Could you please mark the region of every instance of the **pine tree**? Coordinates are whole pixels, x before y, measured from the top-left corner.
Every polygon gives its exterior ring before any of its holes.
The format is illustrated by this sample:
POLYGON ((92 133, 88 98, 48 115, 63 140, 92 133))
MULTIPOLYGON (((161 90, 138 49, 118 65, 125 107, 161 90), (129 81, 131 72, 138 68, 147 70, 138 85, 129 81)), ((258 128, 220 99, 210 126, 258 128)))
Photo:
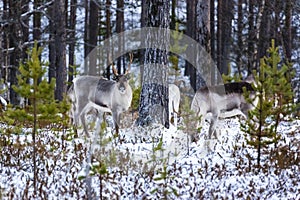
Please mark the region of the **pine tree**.
POLYGON ((294 75, 291 71, 291 64, 286 64, 282 62, 278 51, 278 47, 275 47, 275 43, 272 39, 271 46, 267 52, 269 54, 260 60, 260 73, 254 72, 255 80, 256 84, 253 86, 256 92, 255 97, 251 98, 249 93, 245 91, 245 96, 248 102, 251 103, 255 102, 254 99, 258 99, 258 103, 253 110, 249 111, 249 116, 245 124, 240 125, 242 129, 247 135, 247 143, 257 149, 258 152, 257 163, 260 167, 261 149, 271 144, 275 144, 281 139, 277 129, 279 124, 284 118, 292 113, 295 108, 293 104, 293 92, 290 79, 294 75))
POLYGON ((55 123, 55 127, 59 127, 59 125, 65 126, 68 120, 67 113, 69 106, 66 101, 58 102, 55 99, 54 90, 55 92, 55 79, 52 79, 49 84, 45 76, 46 68, 41 67, 45 65, 45 63, 40 61, 39 56, 43 50, 37 47, 37 43, 35 43, 33 49, 28 52, 29 58, 24 64, 21 63, 19 67, 20 74, 18 76, 18 84, 12 86, 15 92, 25 99, 28 99, 29 104, 22 107, 17 107, 15 108, 10 105, 5 113, 4 112, 3 122, 11 126, 7 126, 6 133, 22 133, 24 128, 32 128, 26 130, 31 131, 32 137, 33 154, 32 152, 34 180, 33 178, 34 193, 36 194, 37 190, 36 186, 37 176, 37 170, 36 161, 38 150, 37 144, 38 144, 36 137, 41 128, 47 128, 55 123), (58 114, 62 112, 62 115, 58 114))

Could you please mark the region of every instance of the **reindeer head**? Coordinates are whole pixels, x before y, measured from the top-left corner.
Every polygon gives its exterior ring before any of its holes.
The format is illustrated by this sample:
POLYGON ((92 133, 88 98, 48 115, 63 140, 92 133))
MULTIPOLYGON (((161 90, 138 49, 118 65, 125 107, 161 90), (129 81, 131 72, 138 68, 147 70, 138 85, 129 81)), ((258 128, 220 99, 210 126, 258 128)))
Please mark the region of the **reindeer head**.
POLYGON ((133 58, 132 52, 130 55, 130 62, 128 67, 126 71, 125 70, 125 74, 118 74, 117 70, 114 65, 112 65, 113 75, 114 75, 113 80, 114 80, 118 83, 117 84, 118 89, 122 95, 123 94, 126 92, 126 88, 130 87, 128 83, 128 81, 130 78, 131 77, 129 72, 130 70, 130 68, 133 58))

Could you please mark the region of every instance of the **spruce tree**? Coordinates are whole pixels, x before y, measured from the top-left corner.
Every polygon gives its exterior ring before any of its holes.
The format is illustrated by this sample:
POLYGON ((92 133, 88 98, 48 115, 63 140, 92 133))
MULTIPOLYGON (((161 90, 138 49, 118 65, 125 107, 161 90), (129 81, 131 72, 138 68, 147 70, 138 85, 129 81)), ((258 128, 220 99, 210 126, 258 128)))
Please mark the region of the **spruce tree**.
POLYGON ((257 149, 258 154, 257 159, 257 165, 260 166, 262 148, 266 147, 271 144, 277 144, 280 139, 280 135, 277 129, 280 122, 282 121, 294 111, 295 107, 293 104, 293 92, 290 79, 293 75, 290 63, 283 63, 280 56, 278 47, 275 47, 275 43, 272 39, 271 46, 267 52, 269 54, 260 60, 260 72, 253 72, 256 84, 252 84, 256 92, 255 97, 251 98, 249 93, 245 91, 245 97, 249 103, 254 103, 257 98, 258 103, 253 110, 249 111, 249 116, 245 124, 240 125, 242 129, 247 135, 247 143, 257 149))

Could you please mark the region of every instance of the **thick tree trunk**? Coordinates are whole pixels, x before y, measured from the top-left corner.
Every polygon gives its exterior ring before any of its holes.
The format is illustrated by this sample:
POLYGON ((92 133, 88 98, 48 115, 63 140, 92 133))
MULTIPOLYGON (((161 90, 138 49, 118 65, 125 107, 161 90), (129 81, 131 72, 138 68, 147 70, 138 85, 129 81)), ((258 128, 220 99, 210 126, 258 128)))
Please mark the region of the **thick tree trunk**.
MULTIPOLYGON (((98 7, 94 0, 93 2, 92 0, 91 0, 89 8, 90 8, 89 15, 89 39, 88 41, 89 51, 88 51, 90 54, 97 45, 98 39, 98 7)), ((90 56, 88 57, 89 61, 89 73, 87 74, 93 75, 97 75, 97 58, 94 56, 90 56)))
MULTIPOLYGON (((187 29, 186 34, 193 39, 197 40, 196 39, 196 0, 187 0, 187 29)), ((190 84, 195 92, 197 90, 196 83, 196 69, 190 63, 186 62, 185 69, 185 75, 188 76, 189 76, 190 84)), ((197 57, 195 56, 197 55, 190 56, 194 58, 197 57)), ((193 47, 187 47, 190 48, 195 48, 193 47)), ((196 52, 192 52, 190 53, 194 53, 196 52)))
MULTIPOLYGON (((211 29, 210 15, 211 11, 210 6, 210 1, 202 0, 200 1, 192 0, 187 2, 187 35, 197 41, 206 51, 210 56, 211 48, 211 37, 210 33, 211 29)), ((190 52, 195 53, 192 57, 198 60, 194 62, 199 64, 199 66, 193 66, 189 63, 186 63, 185 71, 185 75, 189 76, 190 83, 194 91, 205 85, 203 77, 204 74, 210 74, 211 79, 215 74, 215 72, 212 72, 211 69, 206 67, 207 58, 203 59, 204 58, 197 57, 200 55, 196 55, 196 52, 190 52)), ((190 48, 196 48, 194 47, 187 47, 190 48)))
POLYGON ((9 28, 9 48, 13 48, 13 52, 10 55, 9 63, 10 65, 9 78, 10 86, 9 91, 9 95, 10 103, 14 105, 18 105, 20 100, 17 93, 13 90, 12 86, 18 84, 17 79, 18 70, 19 64, 26 57, 25 50, 26 48, 24 44, 28 39, 29 32, 28 31, 29 23, 28 19, 23 19, 21 24, 21 14, 28 11, 28 1, 16 1, 10 0, 8 6, 9 4, 9 17, 10 21, 9 28))
POLYGON ((233 4, 232 0, 219 0, 218 3, 218 16, 217 37, 217 65, 219 70, 221 74, 228 74, 228 67, 230 60, 229 61, 231 42, 231 21, 233 18, 232 9, 233 11, 233 4))
POLYGON ((55 96, 57 100, 63 100, 64 93, 66 92, 66 76, 67 78, 66 69, 66 41, 65 18, 65 9, 64 11, 65 6, 64 5, 65 1, 63 0, 59 0, 54 2, 55 17, 54 20, 56 33, 54 38, 55 40, 55 45, 56 57, 55 61, 56 69, 56 85, 55 96))
MULTIPOLYGON (((196 12, 196 40, 205 50, 208 54, 206 55, 210 55, 211 50, 211 46, 210 41, 211 43, 210 24, 210 1, 204 0, 200 0, 202 1, 197 1, 196 12)), ((196 89, 198 89, 204 86, 205 86, 204 76, 209 76, 210 78, 206 80, 211 80, 212 75, 211 71, 213 70, 209 65, 211 64, 206 62, 211 59, 204 57, 206 58, 200 57, 202 56, 198 54, 196 58, 197 58, 198 69, 196 73, 196 89), (198 67, 201 66, 200 68, 198 67)), ((211 85, 211 83, 206 83, 207 85, 211 85)))
MULTIPOLYGON (((145 52, 144 66, 143 81, 142 89, 140 98, 139 115, 137 122, 140 125, 148 125, 154 122, 160 123, 164 125, 165 127, 169 128, 168 105, 168 86, 167 82, 168 72, 168 53, 169 39, 165 30, 161 30, 157 33, 153 34, 153 32, 146 33, 146 42, 150 44, 150 46, 158 46, 159 49, 148 48, 145 52)), ((169 26, 169 1, 157 0, 145 0, 145 26, 151 27, 168 28, 169 26)))

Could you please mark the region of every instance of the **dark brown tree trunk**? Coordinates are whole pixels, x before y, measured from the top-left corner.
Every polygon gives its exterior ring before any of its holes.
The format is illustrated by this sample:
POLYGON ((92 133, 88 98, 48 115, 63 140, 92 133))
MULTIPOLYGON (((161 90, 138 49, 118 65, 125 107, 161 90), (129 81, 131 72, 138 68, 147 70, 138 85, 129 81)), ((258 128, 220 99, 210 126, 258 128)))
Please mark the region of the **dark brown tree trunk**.
POLYGON ((255 24, 254 15, 254 8, 255 0, 249 0, 249 4, 248 9, 249 7, 248 13, 249 11, 248 22, 248 41, 247 39, 248 45, 247 55, 248 59, 248 64, 247 68, 248 70, 248 74, 252 73, 252 70, 256 68, 255 65, 255 56, 254 52, 255 48, 256 36, 255 24))
POLYGON ((53 20, 49 20, 49 48, 49 63, 48 78, 48 82, 50 82, 52 78, 55 78, 56 76, 56 57, 55 42, 55 26, 54 17, 56 13, 54 7, 54 5, 51 5, 48 9, 48 13, 50 17, 53 20))
MULTIPOLYGON (((211 28, 210 13, 211 15, 210 1, 205 1, 187 0, 187 35, 197 41, 207 52, 210 56, 211 50, 211 33, 210 35, 211 28)), ((202 76, 205 74, 209 73, 211 77, 210 78, 214 77, 215 72, 212 72, 211 69, 206 67, 199 63, 199 66, 193 66, 189 63, 186 63, 185 70, 185 75, 189 77, 191 85, 194 91, 201 87, 205 85, 204 80, 202 76), (198 67, 201 66, 197 71, 195 67, 198 67), (210 72, 207 71, 210 70, 210 72)), ((197 57, 196 52, 189 52, 196 54, 191 56, 196 59, 195 63, 201 62, 202 59, 197 57)), ((196 48, 194 47, 187 47, 190 48, 196 48)))
POLYGON ((85 0, 84 2, 85 10, 84 28, 84 56, 85 60, 84 67, 84 73, 87 74, 89 73, 87 58, 88 55, 90 51, 89 42, 89 30, 90 32, 89 25, 89 18, 90 12, 89 5, 90 7, 89 0, 85 0))
MULTIPOLYGON (((111 34, 111 10, 110 12, 111 6, 111 0, 106 0, 106 39, 110 38, 111 34)), ((111 53, 110 49, 108 49, 106 57, 108 58, 107 60, 106 67, 107 65, 106 72, 106 78, 110 79, 110 72, 111 74, 110 66, 110 62, 112 62, 112 60, 108 59, 113 57, 113 55, 110 55, 111 53)), ((111 46, 109 43, 109 47, 111 46)))
POLYGON ((9 30, 8 34, 9 42, 9 48, 14 50, 10 53, 10 57, 9 64, 10 65, 9 78, 10 85, 9 92, 9 96, 10 102, 14 105, 19 105, 19 99, 18 95, 12 88, 13 85, 17 85, 17 77, 19 64, 26 56, 24 42, 28 41, 29 29, 28 31, 29 23, 28 19, 21 18, 21 14, 28 11, 28 1, 18 1, 10 0, 8 2, 9 10, 8 8, 10 22, 9 25, 9 30))
MULTIPOLYGON (((160 49, 148 48, 145 51, 143 81, 141 94, 140 98, 139 115, 137 122, 140 125, 148 125, 154 122, 160 123, 166 127, 169 128, 168 105, 168 86, 167 81, 168 73, 168 51, 169 39, 166 31, 160 29, 159 33, 153 34, 149 31, 146 35, 146 42, 152 46, 157 45, 160 49)), ((145 0, 145 7, 144 13, 146 17, 145 20, 145 26, 152 27, 169 28, 169 8, 169 1, 157 0, 145 0)))
MULTIPOLYGON (((36 12, 34 13, 33 22, 33 40, 35 40, 39 42, 39 41, 41 38, 41 14, 40 12, 36 12)), ((41 0, 34 0, 34 9, 37 9, 41 4, 41 0)), ((38 42, 38 46, 39 48, 39 44, 38 42)))
POLYGON ((217 65, 219 70, 221 74, 228 74, 228 70, 230 59, 229 61, 231 42, 231 22, 233 18, 233 14, 232 12, 233 8, 233 4, 232 0, 219 0, 218 3, 218 17, 217 38, 217 65))
MULTIPOLYGON (((0 22, 0 67, 0 84, 2 79, 3 83, 5 83, 7 82, 6 77, 7 73, 6 72, 7 67, 7 63, 4 61, 7 60, 7 53, 5 53, 7 49, 7 39, 6 34, 7 30, 0 22)), ((1 10, 3 11, 2 16, 1 16, 3 21, 6 21, 7 19, 8 10, 7 6, 8 6, 7 0, 3 0, 3 2, 1 10)), ((0 90, 3 89, 4 85, 0 85, 0 90)))
POLYGON ((75 54, 76 36, 76 16, 77 0, 71 0, 70 7, 69 27, 69 57, 68 76, 68 82, 71 83, 74 77, 74 73, 75 59, 74 61, 75 54))
POLYGON ((274 3, 271 4, 275 7, 270 10, 270 13, 274 13, 274 18, 269 20, 271 21, 271 22, 270 29, 271 29, 270 38, 275 39, 276 46, 278 46, 281 42, 281 32, 280 15, 280 11, 281 13, 283 9, 282 6, 282 1, 278 0, 274 0, 274 3))
MULTIPOLYGON (((117 33, 121 33, 124 32, 124 0, 117 0, 117 9, 116 26, 116 31, 117 33)), ((119 74, 122 74, 121 70, 122 68, 124 73, 126 69, 125 70, 124 56, 122 56, 118 58, 117 63, 117 69, 119 74)), ((118 49, 119 53, 123 52, 124 50, 124 36, 123 38, 121 34, 118 38, 119 40, 119 44, 118 49)))
POLYGON ((236 55, 236 63, 238 71, 238 73, 241 77, 242 71, 242 64, 243 66, 242 60, 242 56, 244 51, 243 39, 243 17, 244 17, 243 13, 243 9, 242 4, 243 4, 243 0, 238 0, 238 6, 237 4, 238 10, 237 27, 237 40, 236 55))
MULTIPOLYGON (((42 34, 41 27, 41 13, 39 12, 35 12, 33 16, 33 40, 36 41, 37 41, 37 48, 41 47, 40 46, 41 34, 42 34)), ((34 5, 33 5, 35 10, 39 10, 38 9, 41 5, 41 0, 34 0, 34 5)), ((41 59, 41 55, 39 55, 40 60, 41 59)), ((38 80, 41 81, 41 78, 38 80)))
MULTIPOLYGON (((90 54, 97 45, 98 39, 98 7, 94 0, 93 2, 92 0, 88 3, 90 3, 89 9, 90 7, 89 16, 89 38, 88 43, 89 49, 88 51, 90 54)), ((97 73, 97 68, 96 64, 97 58, 94 56, 90 56, 88 57, 89 61, 89 72, 88 74, 92 75, 96 75, 97 73)))
POLYGON ((4 77, 3 75, 4 73, 4 66, 5 66, 3 61, 4 55, 3 41, 3 28, 1 24, 0 26, 0 92, 3 88, 2 81, 4 77))
MULTIPOLYGON (((7 57, 7 51, 6 51, 8 46, 7 45, 7 28, 5 28, 1 23, 0 25, 0 35, 1 39, 0 54, 1 59, 0 57, 1 63, 0 61, 1 69, 1 74, 0 79, 3 78, 5 84, 6 82, 7 84, 7 78, 6 80, 7 72, 6 74, 7 68, 7 61, 6 63, 7 57)), ((8 14, 8 5, 7 0, 3 0, 2 9, 3 10, 2 19, 3 21, 7 20, 8 14)))
POLYGON ((217 61, 217 67, 221 74, 223 74, 222 63, 223 59, 222 50, 222 35, 223 35, 222 31, 224 30, 223 26, 223 19, 222 21, 223 15, 223 11, 222 7, 224 6, 223 4, 223 0, 218 0, 217 13, 217 42, 216 40, 217 46, 217 53, 216 57, 217 61))
MULTIPOLYGON (((197 40, 196 39, 196 4, 197 0, 187 0, 187 29, 186 34, 193 39, 197 40)), ((196 85, 196 69, 190 63, 186 62, 185 69, 185 75, 188 76, 189 76, 190 82, 191 85, 195 92, 197 88, 196 85)), ((194 58, 197 57, 195 56, 197 55, 190 56, 194 58)), ((194 47, 187 47, 190 48, 196 48, 194 47)), ((190 53, 194 53, 196 52, 192 52, 190 53)))
MULTIPOLYGON (((21 16, 20 16, 22 22, 21 22, 22 36, 21 35, 22 54, 21 61, 25 61, 26 60, 28 55, 27 52, 29 46, 26 45, 29 39, 29 17, 24 18, 23 20, 21 16)), ((21 15, 24 13, 27 13, 29 10, 29 0, 24 0, 22 1, 21 10, 21 15)))
POLYGON ((222 41, 223 45, 222 44, 223 53, 224 57, 222 65, 222 73, 227 74, 228 74, 228 68, 230 64, 230 54, 232 47, 232 21, 234 17, 233 12, 234 9, 233 4, 233 0, 228 0, 224 1, 226 2, 223 13, 225 14, 225 19, 224 24, 223 37, 222 41))
POLYGON ((171 0, 171 18, 170 29, 175 30, 176 24, 176 12, 175 14, 177 4, 177 0, 171 0))
POLYGON ((55 15, 54 19, 55 35, 54 37, 55 41, 55 48, 56 56, 55 60, 56 70, 56 83, 55 96, 57 100, 63 100, 64 93, 66 92, 66 80, 67 76, 66 71, 66 40, 65 19, 65 1, 63 0, 56 0, 58 1, 54 1, 54 5, 55 15))
MULTIPOLYGON (((211 52, 211 57, 212 61, 216 62, 216 58, 215 37, 215 7, 214 0, 210 0, 210 28, 211 42, 210 40, 211 48, 210 46, 211 52)), ((214 85, 215 85, 216 81, 216 73, 213 69, 212 71, 211 76, 211 84, 214 85)))
MULTIPOLYGON (((146 27, 146 17, 147 19, 146 12, 147 10, 146 5, 147 7, 146 3, 147 2, 143 0, 141 3, 141 28, 146 27)), ((145 51, 144 49, 140 49, 139 51, 140 57, 139 55, 140 63, 144 63, 145 55, 145 51)), ((144 66, 142 64, 140 68, 141 80, 141 84, 143 81, 144 66)), ((146 41, 140 41, 143 43, 146 41)), ((144 44, 141 45, 145 46, 144 44)))
POLYGON ((258 37, 258 41, 257 52, 258 52, 256 60, 256 66, 258 67, 260 62, 260 58, 261 58, 266 55, 266 52, 268 48, 270 45, 271 40, 270 36, 271 30, 270 17, 271 11, 270 13, 270 8, 268 8, 267 3, 268 0, 260 2, 262 3, 260 6, 260 11, 258 15, 257 23, 258 31, 259 29, 258 37))
MULTIPOLYGON (((197 1, 196 12, 196 41, 204 48, 206 52, 207 52, 209 56, 211 51, 211 46, 210 41, 211 43, 210 24, 210 1, 197 1)), ((206 80, 211 80, 212 76, 211 77, 211 72, 213 69, 208 64, 210 63, 208 63, 210 59, 208 58, 203 58, 198 56, 200 55, 197 55, 197 61, 196 63, 200 66, 195 66, 197 67, 202 66, 197 70, 196 75, 196 89, 198 89, 201 87, 205 86, 204 76, 210 76, 208 77, 210 78, 206 80)), ((207 83, 205 84, 211 85, 211 83, 207 83)))
POLYGON ((291 25, 292 21, 292 0, 286 0, 285 9, 285 25, 283 33, 283 40, 285 52, 286 55, 285 56, 288 62, 291 62, 292 54, 292 49, 293 51, 292 44, 292 29, 291 25))

